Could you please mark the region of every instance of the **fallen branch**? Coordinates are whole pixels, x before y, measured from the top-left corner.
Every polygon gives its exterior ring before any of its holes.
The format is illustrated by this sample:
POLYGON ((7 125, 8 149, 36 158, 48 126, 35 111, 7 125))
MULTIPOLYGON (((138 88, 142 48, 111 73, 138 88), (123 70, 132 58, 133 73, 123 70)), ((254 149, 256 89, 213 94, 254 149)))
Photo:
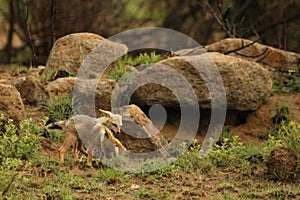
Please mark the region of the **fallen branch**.
POLYGON ((256 58, 261 56, 265 54, 267 54, 260 60, 262 60, 270 53, 267 53, 269 49, 267 47, 263 52, 256 55, 246 55, 241 53, 235 52, 234 53, 240 56, 242 56, 248 58, 256 58))
POLYGON ((244 43, 243 39, 241 39, 242 43, 242 46, 236 49, 227 51, 228 52, 224 52, 225 55, 231 53, 236 53, 236 52, 249 47, 253 45, 259 41, 260 39, 259 37, 258 39, 246 45, 244 45, 244 43))

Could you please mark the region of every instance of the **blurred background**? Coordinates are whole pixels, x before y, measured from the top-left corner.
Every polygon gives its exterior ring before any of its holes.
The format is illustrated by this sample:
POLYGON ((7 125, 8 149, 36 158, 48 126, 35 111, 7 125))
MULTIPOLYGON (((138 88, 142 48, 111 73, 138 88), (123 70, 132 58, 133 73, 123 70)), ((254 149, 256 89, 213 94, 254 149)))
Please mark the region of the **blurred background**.
POLYGON ((77 32, 93 32, 107 38, 113 35, 132 28, 153 26, 172 29, 188 35, 203 45, 209 44, 227 37, 240 37, 258 41, 271 46, 285 50, 294 51, 300 53, 300 0, 165 0, 161 1, 153 0, 142 1, 138 0, 0 0, 0 63, 4 64, 13 63, 29 65, 43 65, 55 40, 67 34, 77 32))

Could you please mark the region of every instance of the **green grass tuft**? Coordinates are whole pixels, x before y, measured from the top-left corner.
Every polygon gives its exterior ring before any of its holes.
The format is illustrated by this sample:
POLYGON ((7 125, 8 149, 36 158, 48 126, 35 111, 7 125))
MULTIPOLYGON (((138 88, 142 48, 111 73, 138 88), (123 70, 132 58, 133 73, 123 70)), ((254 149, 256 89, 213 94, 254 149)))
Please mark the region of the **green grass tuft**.
POLYGON ((159 62, 162 58, 162 56, 157 54, 154 53, 156 52, 151 52, 153 53, 147 54, 148 53, 140 54, 138 57, 134 58, 130 56, 127 55, 117 63, 115 67, 108 72, 107 77, 115 80, 118 81, 122 78, 123 81, 129 81, 135 76, 135 72, 126 70, 125 66, 131 66, 135 67, 141 65, 145 66, 146 67, 148 65, 159 62), (126 77, 122 77, 125 75, 126 73, 126 77))
POLYGON ((72 114, 72 105, 73 101, 71 96, 69 95, 64 95, 58 98, 50 99, 50 101, 45 107, 47 115, 50 118, 54 118, 64 120, 69 118, 72 114))

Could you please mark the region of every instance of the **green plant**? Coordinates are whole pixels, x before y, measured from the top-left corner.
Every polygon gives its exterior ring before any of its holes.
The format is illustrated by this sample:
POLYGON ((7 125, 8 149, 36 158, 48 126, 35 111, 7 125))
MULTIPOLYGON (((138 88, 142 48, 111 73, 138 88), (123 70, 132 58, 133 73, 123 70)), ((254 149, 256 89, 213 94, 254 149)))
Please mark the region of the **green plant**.
MULTIPOLYGON (((49 127, 42 126, 40 127, 39 128, 40 135, 46 138, 49 138, 53 141, 63 142, 64 138, 65 138, 65 134, 61 133, 63 132, 58 130, 52 129, 47 128, 49 127)), ((42 124, 46 124, 46 123, 49 119, 50 118, 46 117, 42 120, 42 124)))
POLYGON ((161 194, 160 194, 159 190, 155 189, 157 190, 149 190, 142 188, 141 188, 135 193, 135 197, 139 199, 157 199, 159 198, 161 194))
POLYGON ((295 65, 294 68, 295 69, 293 74, 289 74, 285 76, 281 79, 274 80, 273 85, 272 92, 275 93, 290 93, 299 92, 300 90, 300 65, 295 65))
POLYGON ((233 136, 232 140, 231 142, 229 138, 224 138, 222 144, 215 144, 213 148, 213 149, 210 150, 208 154, 204 159, 207 159, 216 166, 226 166, 237 167, 241 164, 242 154, 245 148, 245 146, 240 140, 238 136, 233 136))
POLYGON ((199 168, 200 169, 203 163, 201 159, 199 159, 200 154, 199 154, 201 147, 201 146, 198 141, 198 140, 194 139, 192 143, 189 150, 184 152, 173 164, 180 168, 182 170, 183 170, 187 171, 191 169, 195 169, 199 168))
MULTIPOLYGON (((0 134, 0 161, 6 158, 28 159, 38 155, 40 151, 41 147, 39 142, 40 138, 39 133, 39 129, 34 126, 32 119, 26 119, 20 122, 20 126, 19 130, 13 123, 14 120, 8 119, 5 125, 5 131, 0 134)), ((4 116, 3 113, 0 117, 1 121, 0 126, 3 125, 4 116)))
POLYGON ((142 53, 137 57, 133 59, 133 61, 132 65, 135 66, 144 64, 147 65, 159 62, 162 58, 160 55, 155 53, 156 52, 152 52, 149 54, 146 53, 142 54, 142 53))
POLYGON ((119 181, 126 180, 128 179, 128 175, 125 172, 117 170, 113 168, 101 168, 99 171, 98 175, 97 175, 96 179, 100 181, 104 181, 108 183, 112 182, 113 181, 119 181))
MULTIPOLYGON (((299 147, 300 141, 300 124, 292 120, 292 121, 287 122, 283 121, 281 123, 281 127, 276 131, 276 135, 269 135, 269 136, 268 140, 264 143, 265 148, 267 148, 270 153, 275 147, 279 146, 283 146, 291 149, 294 150, 298 157, 299 159, 300 157, 300 145, 299 147)), ((300 166, 298 163, 299 167, 300 167, 300 166)))
POLYGON ((173 163, 167 161, 162 159, 156 158, 158 159, 147 160, 142 163, 137 170, 139 172, 138 176, 141 178, 144 178, 151 175, 151 176, 153 180, 162 178, 167 177, 173 174, 179 167, 173 163))
POLYGON ((46 131, 45 131, 47 135, 45 135, 46 137, 51 139, 52 141, 63 142, 65 137, 65 134, 60 131, 56 130, 50 129, 45 128, 46 131))
POLYGON ((171 156, 178 157, 182 155, 187 149, 187 143, 185 142, 183 142, 179 144, 169 144, 168 150, 171 156))
POLYGON ((64 120, 69 118, 72 114, 72 105, 73 101, 71 96, 69 95, 62 95, 61 97, 50 99, 49 103, 45 106, 46 111, 49 118, 54 118, 64 120))
POLYGON ((230 126, 224 126, 224 127, 220 136, 219 135, 218 143, 221 143, 225 140, 223 139, 229 140, 229 142, 233 141, 234 139, 234 134, 229 130, 230 126))
POLYGON ((296 153, 299 159, 300 157, 300 124, 294 121, 290 121, 289 123, 283 123, 281 129, 279 129, 278 134, 279 139, 286 145, 286 147, 293 149, 296 153))
POLYGON ((275 124, 279 124, 283 121, 289 121, 291 117, 290 116, 290 108, 289 104, 283 103, 282 103, 277 110, 277 112, 272 116, 271 117, 272 122, 275 124))
POLYGON ((37 78, 44 81, 52 81, 54 76, 57 72, 57 70, 52 68, 49 68, 48 70, 41 75, 37 75, 37 78))
POLYGON ((122 81, 127 82, 129 82, 136 74, 136 72, 135 71, 131 71, 127 69, 126 70, 126 66, 131 66, 135 67, 141 65, 146 66, 150 64, 156 63, 162 59, 162 56, 154 53, 156 52, 152 52, 149 54, 146 53, 142 54, 138 54, 140 55, 134 58, 130 56, 126 55, 125 56, 124 58, 119 61, 118 62, 115 67, 108 72, 107 77, 110 78, 114 79, 117 81, 119 81, 122 77, 122 81))

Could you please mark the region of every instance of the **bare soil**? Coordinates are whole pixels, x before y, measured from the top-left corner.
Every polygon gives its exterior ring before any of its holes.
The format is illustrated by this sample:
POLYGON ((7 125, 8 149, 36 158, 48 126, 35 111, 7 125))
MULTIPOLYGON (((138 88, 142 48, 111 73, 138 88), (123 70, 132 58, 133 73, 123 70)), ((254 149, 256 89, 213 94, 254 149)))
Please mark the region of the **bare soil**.
MULTIPOLYGON (((207 168, 208 174, 199 173, 198 170, 183 171, 179 170, 170 176, 163 176, 159 178, 153 178, 150 174, 142 178, 137 175, 131 175, 128 180, 121 180, 117 177, 113 177, 103 182, 99 181, 99 185, 102 185, 100 190, 86 191, 79 187, 70 188, 73 194, 80 199, 300 199, 299 179, 291 182, 275 182, 266 178, 266 164, 257 162, 259 163, 251 163, 251 171, 247 173, 240 169, 233 169, 221 166, 216 169, 209 165, 202 165, 203 169, 207 168)), ((229 130, 240 137, 242 141, 259 143, 263 135, 269 130, 277 127, 272 123, 271 118, 276 113, 278 108, 284 103, 290 106, 291 114, 291 118, 299 122, 300 120, 300 92, 293 94, 275 94, 259 109, 249 114, 245 122, 236 126, 230 126, 229 130)), ((61 171, 71 174, 75 174, 87 180, 92 179, 99 173, 98 168, 87 168, 84 162, 73 165, 71 164, 61 167, 61 171)), ((55 163, 58 161, 57 150, 62 143, 52 141, 44 137, 41 142, 43 149, 41 155, 48 158, 55 163)), ((34 122, 39 126, 43 126, 42 121, 45 115, 44 109, 40 106, 31 106, 25 105, 28 116, 33 118, 34 122)), ((44 167, 37 165, 33 165, 31 171, 36 180, 46 179, 50 179, 55 177, 54 171, 47 171, 44 167)), ((176 132, 178 128, 178 118, 173 117, 163 129, 164 135, 172 137, 172 132, 176 132)), ((7 82, 18 77, 10 73, 2 72, 0 75, 0 82, 7 82)), ((45 194, 44 199, 61 199, 60 194, 59 196, 45 194)), ((201 140, 204 134, 200 133, 196 137, 201 140)))

